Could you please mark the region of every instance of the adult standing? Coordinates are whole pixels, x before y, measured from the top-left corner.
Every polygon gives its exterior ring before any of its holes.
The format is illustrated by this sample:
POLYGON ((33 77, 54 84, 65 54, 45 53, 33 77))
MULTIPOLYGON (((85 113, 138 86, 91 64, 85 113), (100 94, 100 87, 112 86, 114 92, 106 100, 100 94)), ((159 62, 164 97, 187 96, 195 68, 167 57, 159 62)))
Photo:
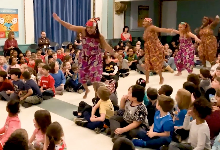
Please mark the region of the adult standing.
POLYGON ((199 35, 201 40, 201 42, 199 46, 199 57, 202 62, 203 66, 206 67, 206 61, 209 61, 213 66, 215 63, 216 56, 217 50, 217 40, 215 36, 214 35, 214 28, 218 25, 219 21, 219 17, 218 14, 213 22, 210 18, 206 17, 204 17, 202 21, 202 26, 198 29, 196 29, 196 31, 199 35))
POLYGON ((113 50, 107 43, 102 35, 100 34, 98 26, 97 21, 99 21, 99 18, 95 18, 91 19, 86 23, 86 27, 72 25, 62 20, 54 13, 53 16, 55 20, 68 29, 79 33, 82 33, 82 46, 83 48, 79 55, 78 64, 79 62, 79 69, 80 83, 82 83, 85 89, 85 95, 83 96, 84 100, 86 98, 88 93, 89 93, 89 90, 87 86, 87 82, 89 79, 92 83, 96 82, 100 82, 100 81, 102 77, 103 66, 102 59, 102 49, 104 49, 112 54, 113 54, 113 50))
POLYGON ((143 22, 143 26, 145 29, 144 33, 143 38, 145 42, 144 45, 145 53, 145 57, 146 75, 146 83, 149 83, 149 74, 150 70, 153 70, 158 73, 160 77, 160 81, 159 84, 163 84, 164 79, 162 76, 162 69, 164 62, 165 58, 164 53, 164 47, 161 43, 158 37, 158 32, 170 33, 174 30, 173 29, 159 28, 153 25, 152 20, 151 18, 145 18, 143 22))
POLYGON ((127 42, 132 42, 132 37, 130 33, 129 32, 129 27, 127 26, 126 25, 123 29, 123 33, 121 33, 121 39, 123 42, 125 46, 126 41, 127 42))
POLYGON ((4 56, 10 56, 10 51, 14 49, 18 49, 18 45, 17 41, 14 36, 14 32, 12 31, 10 31, 8 35, 8 39, 5 41, 4 48, 4 56))
POLYGON ((46 37, 46 33, 47 32, 43 31, 41 32, 41 36, 38 40, 38 47, 41 49, 45 49, 49 47, 50 46, 50 42, 49 38, 46 37))

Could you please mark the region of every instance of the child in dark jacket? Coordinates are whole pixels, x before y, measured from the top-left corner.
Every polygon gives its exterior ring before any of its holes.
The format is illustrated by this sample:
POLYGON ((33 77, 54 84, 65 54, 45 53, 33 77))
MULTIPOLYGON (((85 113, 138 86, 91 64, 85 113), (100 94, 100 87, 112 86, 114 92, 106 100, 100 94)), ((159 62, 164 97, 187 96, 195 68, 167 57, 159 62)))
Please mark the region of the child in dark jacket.
POLYGON ((8 100, 4 98, 5 93, 7 95, 6 91, 11 90, 9 91, 14 91, 13 85, 11 81, 7 79, 7 73, 4 71, 0 71, 0 99, 3 100, 8 100))

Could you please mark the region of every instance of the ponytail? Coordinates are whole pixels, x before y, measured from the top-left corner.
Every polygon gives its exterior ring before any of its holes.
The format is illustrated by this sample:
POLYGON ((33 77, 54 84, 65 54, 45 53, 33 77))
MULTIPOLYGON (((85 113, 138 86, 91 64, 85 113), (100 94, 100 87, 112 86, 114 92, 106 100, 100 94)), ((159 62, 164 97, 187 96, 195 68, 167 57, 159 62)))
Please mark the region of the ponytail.
POLYGON ((54 137, 49 137, 49 145, 47 149, 48 150, 54 150, 55 148, 55 142, 54 137))

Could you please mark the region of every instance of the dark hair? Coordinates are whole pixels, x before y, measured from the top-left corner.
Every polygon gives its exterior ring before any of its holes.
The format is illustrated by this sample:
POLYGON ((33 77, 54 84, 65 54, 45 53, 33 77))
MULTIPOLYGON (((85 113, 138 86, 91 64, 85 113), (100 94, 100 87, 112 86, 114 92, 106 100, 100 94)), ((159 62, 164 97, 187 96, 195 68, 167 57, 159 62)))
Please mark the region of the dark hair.
POLYGON ((139 85, 145 88, 146 86, 146 82, 143 78, 139 78, 136 82, 136 85, 139 85))
POLYGON ((171 97, 163 95, 160 95, 158 98, 158 103, 160 107, 161 107, 164 112, 169 112, 173 109, 174 105, 174 101, 171 97))
POLYGON ((139 85, 134 85, 130 88, 132 88, 132 97, 138 98, 137 99, 138 102, 143 102, 143 99, 145 95, 145 88, 139 85))
POLYGON ((3 71, 0 71, 0 77, 3 77, 3 80, 5 80, 7 76, 7 72, 3 71))
MULTIPOLYGON (((85 29, 86 35, 86 37, 94 38, 100 40, 100 33, 98 25, 98 22, 96 25, 96 30, 95 34, 90 35, 87 31, 87 29, 85 29)), ((86 28, 87 28, 87 27, 86 26, 86 28)))
POLYGON ((42 68, 48 71, 52 70, 51 69, 49 65, 44 65, 42 68))
POLYGON ((47 33, 45 31, 41 31, 41 35, 43 32, 47 33))
POLYGON ((10 75, 14 75, 13 74, 19 77, 17 78, 20 78, 21 74, 21 70, 18 68, 13 68, 11 69, 10 70, 10 75))
POLYGON ((133 144, 129 139, 122 137, 118 138, 114 143, 113 148, 112 150, 135 150, 135 146, 133 144))
POLYGON ((158 96, 158 93, 156 88, 150 88, 150 86, 147 90, 147 95, 149 99, 153 101, 153 100, 157 100, 158 96))
POLYGON ((192 95, 193 93, 193 95, 195 99, 200 97, 201 95, 201 93, 199 89, 197 88, 196 87, 194 83, 192 82, 187 82, 189 81, 185 82, 183 85, 183 88, 190 92, 192 95))
POLYGON ((17 60, 17 58, 13 57, 10 57, 9 60, 9 65, 11 65, 14 58, 15 59, 17 60))
POLYGON ((35 62, 35 63, 34 69, 37 75, 38 72, 38 65, 41 63, 43 63, 42 59, 36 59, 35 62))
POLYGON ((31 78, 31 74, 27 71, 24 71, 22 75, 25 80, 29 80, 31 78))
POLYGON ((167 84, 161 86, 161 88, 162 92, 163 91, 166 96, 170 96, 172 94, 173 90, 173 88, 169 85, 165 85, 167 84))
POLYGON ((194 83, 197 89, 199 87, 200 81, 199 75, 192 73, 193 74, 189 74, 187 78, 187 81, 194 83))
POLYGON ((78 65, 74 64, 73 64, 71 68, 72 71, 76 71, 74 70, 78 69, 78 65))
POLYGON ((64 53, 65 52, 70 52, 70 49, 65 49, 64 53))
POLYGON ((28 140, 26 136, 24 135, 27 134, 27 131, 23 129, 18 129, 13 132, 5 143, 3 149, 4 150, 26 150, 30 149, 28 147, 28 140), (21 132, 26 132, 25 134, 21 132))
POLYGON ((48 60, 54 57, 51 55, 49 55, 48 58, 48 60))
POLYGON ((41 52, 43 51, 41 49, 37 49, 36 52, 36 53, 41 52))
POLYGON ((127 34, 129 31, 129 27, 128 26, 124 26, 123 31, 124 33, 126 28, 128 29, 127 34))
POLYGON ((55 71, 55 62, 53 62, 49 64, 50 68, 50 73, 53 73, 54 75, 55 71))
POLYGON ((215 95, 218 97, 220 97, 220 89, 217 89, 215 95))
POLYGON ((210 78, 208 79, 212 80, 212 77, 210 73, 210 70, 206 68, 201 68, 200 70, 200 74, 205 78, 210 78))
POLYGON ((66 52, 66 50, 68 50, 70 51, 70 47, 69 49, 70 45, 72 45, 73 50, 74 49, 74 45, 72 43, 70 44, 68 44, 67 47, 68 48, 64 51, 66 52))
POLYGON ((72 57, 68 55, 67 55, 63 57, 63 62, 70 61, 68 60, 72 59, 72 57))
POLYGON ((17 115, 20 111, 20 101, 16 100, 12 100, 8 101, 7 105, 7 109, 9 113, 13 115, 17 115))
POLYGON ((204 119, 209 115, 212 113, 212 106, 210 102, 205 98, 203 97, 201 97, 197 99, 192 103, 193 110, 195 110, 197 115, 198 115, 199 118, 204 119))
POLYGON ((55 148, 55 142, 57 142, 61 140, 63 135, 63 130, 61 126, 58 122, 54 122, 50 124, 47 129, 46 134, 46 135, 49 139, 49 145, 47 149, 48 150, 54 150, 55 148))
POLYGON ((37 124, 42 132, 43 133, 45 134, 48 126, 51 124, 51 116, 49 111, 45 110, 37 110, 34 115, 35 120, 37 124))

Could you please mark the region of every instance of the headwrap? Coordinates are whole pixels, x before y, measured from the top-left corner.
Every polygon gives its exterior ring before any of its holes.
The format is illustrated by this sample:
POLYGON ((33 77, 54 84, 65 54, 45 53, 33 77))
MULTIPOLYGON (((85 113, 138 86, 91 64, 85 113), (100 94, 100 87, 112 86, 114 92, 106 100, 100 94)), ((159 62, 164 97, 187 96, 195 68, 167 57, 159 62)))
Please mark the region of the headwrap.
POLYGON ((144 21, 148 21, 146 22, 152 23, 152 19, 150 18, 145 18, 144 21))
POLYGON ((87 21, 86 26, 92 27, 97 25, 97 22, 101 20, 100 19, 98 16, 97 18, 93 18, 87 21))

